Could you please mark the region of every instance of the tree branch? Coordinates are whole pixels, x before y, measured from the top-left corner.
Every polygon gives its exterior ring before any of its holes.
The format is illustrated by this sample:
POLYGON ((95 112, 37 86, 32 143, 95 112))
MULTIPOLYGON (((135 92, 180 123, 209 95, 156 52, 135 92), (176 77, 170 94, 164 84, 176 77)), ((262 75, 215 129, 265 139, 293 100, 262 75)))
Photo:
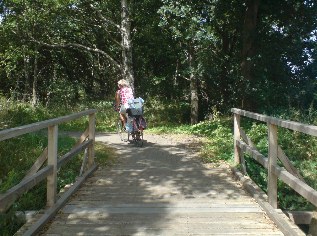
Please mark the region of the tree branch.
POLYGON ((93 48, 79 44, 75 43, 59 44, 50 44, 33 39, 31 41, 43 46, 50 48, 71 48, 82 49, 82 50, 96 53, 100 54, 104 56, 108 59, 109 59, 112 64, 118 69, 121 70, 121 65, 109 55, 105 52, 104 51, 97 48, 93 48))

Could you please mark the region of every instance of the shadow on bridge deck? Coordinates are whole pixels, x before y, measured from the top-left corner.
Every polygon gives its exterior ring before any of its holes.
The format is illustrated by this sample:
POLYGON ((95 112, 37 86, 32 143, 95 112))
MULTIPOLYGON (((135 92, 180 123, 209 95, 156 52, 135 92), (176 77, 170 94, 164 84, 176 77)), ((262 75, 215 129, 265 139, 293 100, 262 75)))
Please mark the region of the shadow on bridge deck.
POLYGON ((115 147, 119 153, 119 160, 114 166, 97 170, 84 184, 60 211, 53 221, 42 231, 40 235, 258 235, 283 235, 261 208, 242 188, 240 184, 233 179, 229 168, 225 166, 215 167, 207 167, 201 163, 192 149, 187 148, 190 143, 194 141, 190 138, 180 140, 169 136, 145 135, 145 146, 140 148, 126 142, 121 142, 116 134, 100 134, 96 136, 96 140, 115 147))

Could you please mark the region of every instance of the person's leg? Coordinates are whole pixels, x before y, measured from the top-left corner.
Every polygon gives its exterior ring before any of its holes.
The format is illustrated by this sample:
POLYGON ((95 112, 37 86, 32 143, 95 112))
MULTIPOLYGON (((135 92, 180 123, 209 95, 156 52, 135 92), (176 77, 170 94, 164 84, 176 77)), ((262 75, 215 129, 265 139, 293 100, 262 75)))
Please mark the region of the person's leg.
POLYGON ((127 119, 124 113, 120 113, 120 118, 122 122, 123 126, 124 127, 125 127, 127 120, 127 119))

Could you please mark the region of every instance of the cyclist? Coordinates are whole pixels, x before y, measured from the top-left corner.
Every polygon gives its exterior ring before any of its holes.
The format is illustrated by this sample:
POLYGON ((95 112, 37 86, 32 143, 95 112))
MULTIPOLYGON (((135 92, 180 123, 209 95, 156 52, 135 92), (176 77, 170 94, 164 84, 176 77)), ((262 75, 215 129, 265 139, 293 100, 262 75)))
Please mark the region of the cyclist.
POLYGON ((121 121, 122 121, 123 127, 126 127, 127 118, 126 109, 130 107, 129 106, 128 102, 130 99, 134 99, 133 91, 132 90, 127 81, 123 79, 122 79, 118 81, 118 88, 119 88, 116 92, 115 97, 116 107, 119 112, 121 121))

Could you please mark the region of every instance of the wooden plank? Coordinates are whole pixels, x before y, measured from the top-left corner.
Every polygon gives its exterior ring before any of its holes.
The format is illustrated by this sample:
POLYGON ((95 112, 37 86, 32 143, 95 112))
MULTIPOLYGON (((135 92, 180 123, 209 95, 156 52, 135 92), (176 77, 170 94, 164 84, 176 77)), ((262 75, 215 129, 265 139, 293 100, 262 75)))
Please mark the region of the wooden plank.
POLYGON ((94 113, 89 115, 89 140, 91 140, 92 141, 88 148, 88 165, 89 167, 93 165, 94 163, 95 152, 94 148, 95 142, 95 132, 96 114, 94 113))
POLYGON ((285 120, 280 119, 260 114, 256 113, 254 113, 239 109, 235 108, 230 109, 234 114, 238 114, 249 118, 275 125, 292 130, 304 133, 309 135, 316 136, 317 136, 317 126, 309 125, 297 122, 285 120))
POLYGON ((44 163, 47 159, 48 153, 48 148, 46 147, 33 165, 27 173, 25 177, 26 179, 29 175, 30 176, 34 174, 42 167, 44 163))
POLYGON ((4 212, 5 211, 11 206, 13 202, 17 199, 24 193, 32 188, 47 177, 48 175, 53 173, 53 166, 47 166, 32 176, 30 176, 26 178, 17 185, 10 189, 4 194, 3 193, 0 197, 0 212, 4 212))
POLYGON ((31 124, 18 127, 4 130, 0 131, 0 141, 1 141, 19 136, 25 134, 32 132, 34 132, 48 127, 51 126, 57 125, 61 123, 67 122, 72 120, 77 119, 83 116, 92 114, 97 112, 97 110, 93 109, 89 109, 91 110, 88 110, 73 114, 61 117, 48 120, 31 124))
POLYGON ((241 128, 240 131, 241 136, 245 143, 249 145, 252 149, 257 150, 256 146, 255 146, 250 138, 246 135, 245 131, 241 128))
POLYGON ((240 139, 240 115, 236 114, 234 114, 234 158, 235 164, 240 164, 240 154, 241 154, 238 148, 237 143, 240 139))
POLYGON ((268 139, 269 143, 268 160, 268 193, 269 201, 270 205, 274 208, 277 208, 277 177, 273 171, 273 167, 277 166, 277 151, 278 147, 277 138, 277 126, 272 124, 268 124, 268 139))
POLYGON ((239 179, 243 186, 249 193, 259 204, 265 211, 267 214, 284 234, 284 235, 291 236, 305 236, 306 234, 300 230, 288 220, 287 220, 279 214, 278 209, 274 209, 267 201, 268 198, 266 194, 249 178, 247 178, 240 173, 236 168, 231 168, 233 172, 234 175, 239 179))
POLYGON ((305 181, 302 176, 301 176, 299 172, 293 165, 280 146, 278 146, 278 157, 280 161, 281 161, 285 168, 285 169, 298 178, 305 183, 305 181))
POLYGON ((86 167, 88 156, 88 154, 87 147, 84 152, 82 164, 80 170, 79 176, 83 176, 82 175, 84 172, 86 167))
POLYGON ((53 167, 53 171, 47 178, 47 206, 51 207, 55 204, 57 193, 57 170, 58 170, 57 166, 57 162, 58 142, 58 127, 59 126, 55 125, 53 126, 49 126, 48 129, 48 165, 54 166, 53 167))
POLYGON ((273 170, 274 174, 277 176, 285 183, 310 202, 314 205, 317 206, 317 191, 312 188, 308 185, 287 171, 283 168, 275 166, 272 170, 273 170))
POLYGON ((268 167, 268 159, 263 155, 256 150, 249 146, 245 143, 243 141, 239 141, 238 144, 239 147, 245 152, 250 155, 250 156, 264 167, 267 169, 268 167))
POLYGON ((82 177, 79 177, 77 181, 68 189, 56 203, 54 206, 46 210, 42 217, 27 230, 24 234, 25 235, 36 235, 48 221, 52 219, 60 209, 61 209, 71 196, 81 185, 97 168, 97 165, 93 165, 82 177))
POLYGON ((58 169, 65 164, 75 155, 79 153, 84 149, 89 146, 92 142, 92 140, 87 140, 89 141, 84 141, 84 142, 80 144, 76 147, 72 149, 64 155, 58 159, 57 167, 58 169))

